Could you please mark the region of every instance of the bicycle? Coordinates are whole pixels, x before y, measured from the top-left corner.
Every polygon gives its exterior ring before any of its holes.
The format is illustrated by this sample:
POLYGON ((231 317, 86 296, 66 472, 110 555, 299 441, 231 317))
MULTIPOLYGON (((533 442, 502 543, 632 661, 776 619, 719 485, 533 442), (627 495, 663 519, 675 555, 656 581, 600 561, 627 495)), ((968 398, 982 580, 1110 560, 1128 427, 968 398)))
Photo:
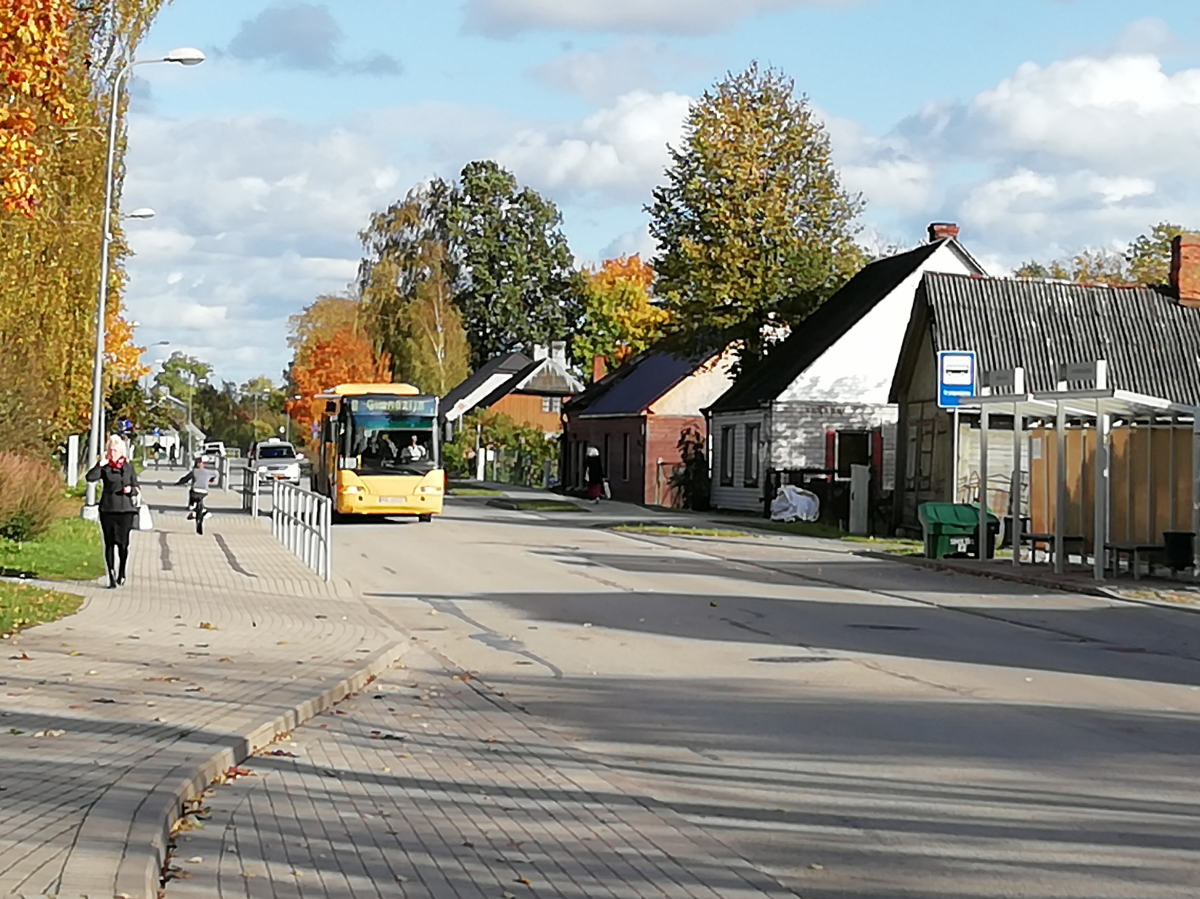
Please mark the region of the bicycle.
POLYGON ((204 530, 204 522, 210 513, 206 508, 204 504, 204 500, 207 494, 203 492, 191 491, 191 498, 190 507, 193 511, 189 518, 195 518, 196 533, 203 536, 204 530))

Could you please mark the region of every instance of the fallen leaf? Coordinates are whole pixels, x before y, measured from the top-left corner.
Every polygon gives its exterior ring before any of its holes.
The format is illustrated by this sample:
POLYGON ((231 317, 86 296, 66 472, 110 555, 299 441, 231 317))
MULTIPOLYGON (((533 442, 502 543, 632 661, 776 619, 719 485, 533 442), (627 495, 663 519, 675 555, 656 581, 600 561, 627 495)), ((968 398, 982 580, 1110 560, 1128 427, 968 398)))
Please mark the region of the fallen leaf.
POLYGON ((809 865, 810 870, 819 871, 824 870, 824 866, 820 864, 814 863, 809 865))
POLYGON ((60 737, 66 734, 65 730, 56 729, 54 730, 45 730, 36 732, 32 736, 36 738, 53 738, 60 737))
POLYGON ((28 661, 33 659, 24 652, 22 652, 9 658, 12 660, 28 661))
POLYGON ((189 858, 186 863, 193 864, 198 864, 203 862, 203 858, 199 856, 189 858))
POLYGON ((217 661, 220 663, 231 663, 234 661, 230 658, 226 657, 225 658, 221 658, 217 661))
POLYGON ((81 651, 73 650, 68 654, 71 656, 78 656, 82 655, 81 651))
POLYGON ((115 703, 115 700, 105 697, 104 697, 92 699, 92 703, 111 704, 115 703))
POLYGON ((197 626, 201 629, 210 630, 215 630, 218 628, 210 622, 202 622, 197 626))
POLYGON ((10 728, 8 732, 11 735, 20 735, 25 732, 21 730, 16 728, 10 728))
POLYGON ((513 882, 525 885, 530 885, 530 881, 525 878, 516 878, 513 882))

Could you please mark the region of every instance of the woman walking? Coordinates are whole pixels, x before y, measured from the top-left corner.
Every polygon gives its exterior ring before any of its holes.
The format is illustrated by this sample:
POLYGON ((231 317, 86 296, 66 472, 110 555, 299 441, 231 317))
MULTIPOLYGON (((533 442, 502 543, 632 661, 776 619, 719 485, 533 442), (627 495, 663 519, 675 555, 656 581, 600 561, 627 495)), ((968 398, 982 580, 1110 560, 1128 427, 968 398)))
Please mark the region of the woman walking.
POLYGON ((104 458, 86 473, 86 481, 101 482, 102 494, 99 501, 99 514, 105 550, 105 556, 110 589, 125 584, 130 535, 138 515, 137 499, 140 489, 133 463, 128 459, 126 445, 120 436, 112 435, 109 439, 104 458))
POLYGON ((587 498, 594 503, 599 503, 600 498, 604 491, 605 474, 599 449, 595 447, 588 447, 586 454, 586 460, 585 464, 587 491, 587 498))

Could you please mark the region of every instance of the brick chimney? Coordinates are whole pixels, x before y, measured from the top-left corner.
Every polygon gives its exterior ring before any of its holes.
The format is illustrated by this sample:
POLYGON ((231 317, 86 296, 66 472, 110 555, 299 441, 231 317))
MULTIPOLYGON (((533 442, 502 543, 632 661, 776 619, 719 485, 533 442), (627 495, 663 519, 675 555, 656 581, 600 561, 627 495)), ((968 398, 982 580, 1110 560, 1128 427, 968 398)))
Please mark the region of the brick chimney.
POLYGON ((1172 239, 1171 250, 1170 284, 1180 305, 1191 308, 1200 308, 1200 234, 1183 234, 1172 239))
POLYGON ((928 241, 931 243, 946 238, 957 238, 960 231, 959 227, 956 223, 936 222, 928 225, 928 241))
POLYGON ((607 374, 607 361, 604 355, 598 354, 594 356, 592 363, 592 381, 596 382, 602 379, 607 374))

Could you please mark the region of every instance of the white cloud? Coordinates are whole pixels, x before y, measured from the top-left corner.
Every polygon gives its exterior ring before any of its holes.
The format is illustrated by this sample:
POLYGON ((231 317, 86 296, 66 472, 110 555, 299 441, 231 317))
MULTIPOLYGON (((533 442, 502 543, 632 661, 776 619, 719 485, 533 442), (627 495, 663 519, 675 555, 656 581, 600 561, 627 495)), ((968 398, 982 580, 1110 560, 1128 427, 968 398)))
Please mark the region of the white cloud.
POLYGON ((638 90, 657 92, 669 76, 701 69, 706 71, 710 67, 707 62, 674 49, 669 43, 631 36, 601 49, 580 51, 557 58, 533 68, 529 72, 535 79, 551 87, 581 96, 598 104, 611 102, 616 97, 638 90))
POLYGON ((529 128, 518 133, 497 151, 496 158, 530 183, 575 195, 586 195, 602 191, 606 202, 635 202, 648 196, 649 189, 658 182, 669 159, 666 146, 679 143, 691 98, 675 93, 653 94, 643 91, 634 91, 619 98, 613 106, 595 113, 576 125, 541 130, 529 128))
POLYGON ((468 30, 496 36, 510 36, 521 32, 547 30, 568 30, 594 32, 652 32, 668 34, 699 34, 724 30, 741 18, 802 5, 838 5, 852 0, 467 0, 466 25, 468 30))

